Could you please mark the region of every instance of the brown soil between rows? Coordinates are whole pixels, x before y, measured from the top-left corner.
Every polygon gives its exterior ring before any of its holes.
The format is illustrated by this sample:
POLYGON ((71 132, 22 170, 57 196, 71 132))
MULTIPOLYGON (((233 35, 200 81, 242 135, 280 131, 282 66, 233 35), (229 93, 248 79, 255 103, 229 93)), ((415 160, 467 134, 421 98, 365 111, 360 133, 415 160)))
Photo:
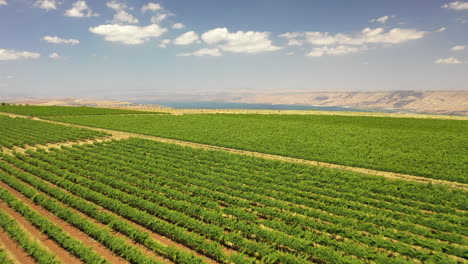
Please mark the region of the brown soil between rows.
MULTIPOLYGON (((0 182, 0 187, 6 189, 17 198, 37 212, 51 221, 72 237, 82 242, 86 246, 90 247, 111 263, 127 263, 127 261, 111 252, 104 246, 90 237, 86 234, 40 206, 36 204, 20 193, 3 182, 0 182)), ((79 259, 73 256, 54 241, 45 235, 41 240, 45 241, 46 246, 53 252, 65 263, 82 263, 79 259)), ((21 216, 18 212, 16 216, 21 216)))
MULTIPOLYGON (((9 207, 2 201, 0 201, 0 208, 17 221, 19 225, 23 227, 31 236, 35 240, 40 243, 48 250, 54 253, 61 262, 66 263, 83 263, 79 259, 73 256, 53 240, 43 233, 36 227, 26 219, 19 213, 15 211, 9 207)), ((8 190, 3 182, 0 182, 0 187, 4 188, 8 190)))
POLYGON ((12 263, 30 264, 34 264, 35 262, 34 258, 28 255, 26 251, 22 248, 21 248, 19 244, 11 238, 9 236, 6 232, 0 229, 0 248, 4 248, 7 252, 7 256, 14 262, 12 263))

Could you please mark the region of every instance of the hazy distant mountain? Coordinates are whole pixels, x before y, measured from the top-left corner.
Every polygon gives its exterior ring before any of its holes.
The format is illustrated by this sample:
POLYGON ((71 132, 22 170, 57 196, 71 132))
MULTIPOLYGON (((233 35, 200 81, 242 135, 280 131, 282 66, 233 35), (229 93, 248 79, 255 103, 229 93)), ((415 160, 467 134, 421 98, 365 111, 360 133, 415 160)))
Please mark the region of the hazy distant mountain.
POLYGON ((399 109, 411 112, 422 113, 453 114, 468 115, 468 91, 403 91, 381 92, 315 92, 300 91, 296 92, 278 92, 264 93, 247 96, 233 100, 233 102, 250 103, 292 104, 314 105, 321 106, 344 106, 353 108, 368 109, 399 109))

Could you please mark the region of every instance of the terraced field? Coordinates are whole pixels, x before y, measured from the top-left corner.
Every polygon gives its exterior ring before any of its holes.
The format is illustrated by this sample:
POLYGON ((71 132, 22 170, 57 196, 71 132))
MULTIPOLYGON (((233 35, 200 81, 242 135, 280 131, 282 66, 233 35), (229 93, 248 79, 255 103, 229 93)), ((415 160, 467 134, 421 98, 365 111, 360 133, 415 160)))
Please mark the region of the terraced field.
MULTIPOLYGON (((468 263, 468 192, 462 188, 452 188, 442 185, 388 179, 383 177, 290 162, 284 162, 234 154, 223 151, 198 149, 138 138, 107 140, 94 140, 102 132, 73 128, 87 133, 93 144, 62 144, 60 148, 26 148, 0 153, 0 263, 247 263, 468 263)), ((2 118, 10 122, 1 137, 20 140, 26 132, 34 134, 35 129, 17 128, 37 122, 47 128, 50 135, 61 134, 72 127, 25 119, 2 118)), ((458 125, 447 125, 448 134, 458 132, 458 125)), ((45 141, 55 139, 44 134, 40 137, 45 141)), ((442 124, 430 125, 433 130, 441 129, 442 124)), ((62 140, 75 140, 73 136, 63 136, 62 140)), ((108 120, 117 120, 115 115, 107 115, 108 120)))

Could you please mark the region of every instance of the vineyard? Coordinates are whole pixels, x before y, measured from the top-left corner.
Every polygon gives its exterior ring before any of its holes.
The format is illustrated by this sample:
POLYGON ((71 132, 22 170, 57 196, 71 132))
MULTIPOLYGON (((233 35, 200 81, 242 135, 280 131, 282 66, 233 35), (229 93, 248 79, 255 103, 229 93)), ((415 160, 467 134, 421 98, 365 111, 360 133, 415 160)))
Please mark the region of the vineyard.
MULTIPOLYGON (((59 228, 50 218, 40 214, 31 204, 41 207, 106 247, 110 253, 132 263, 362 263, 370 262, 385 263, 463 263, 468 255, 466 216, 468 200, 466 192, 448 189, 444 187, 388 180, 378 177, 357 175, 352 173, 241 156, 215 151, 198 150, 141 139, 130 139, 46 151, 29 151, 25 154, 1 155, 0 168, 0 199, 12 209, 30 222, 80 261, 86 263, 109 263, 109 260, 59 228)), ((39 263, 54 263, 59 260, 25 236, 9 217, 1 217, 4 230, 15 240, 39 263)))
POLYGON ((70 127, 21 118, 12 118, 4 116, 0 116, 0 151, 2 147, 12 148, 14 146, 22 147, 26 145, 30 145, 50 143, 84 139, 107 136, 108 134, 92 130, 70 127))
MULTIPOLYGON (((235 154, 220 150, 199 149, 139 138, 117 137, 113 131, 103 132, 24 118, 0 117, 0 146, 8 151, 0 152, 0 263, 179 263, 270 264, 341 263, 468 263, 468 196, 465 188, 392 179, 342 170, 235 154), (49 145, 54 142, 73 142, 87 138, 86 144, 69 144, 49 145), (27 147, 49 144, 47 148, 27 147)), ((241 115, 121 116, 101 114, 70 117, 46 117, 51 119, 169 137, 169 132, 173 130, 173 137, 240 148, 251 143, 249 148, 266 152, 306 155, 321 155, 334 161, 345 161, 365 167, 364 159, 374 152, 376 156, 368 164, 393 165, 392 170, 402 169, 399 160, 405 158, 406 170, 415 169, 436 173, 438 166, 444 166, 451 179, 466 182, 466 137, 462 132, 467 123, 453 121, 386 118, 364 118, 324 116, 267 116, 241 115), (459 159, 447 160, 432 152, 437 148, 440 153, 452 148, 448 156, 459 159), (385 140, 381 145, 372 142, 378 138, 385 140), (297 136, 291 137, 285 133, 286 128, 297 136), (221 133, 226 133, 224 141, 218 140, 221 133), (377 156, 392 160, 379 162, 377 156), (293 146, 299 147, 296 152, 290 152, 293 146), (389 152, 381 154, 386 145, 389 152), (262 133, 252 133, 256 127, 262 133), (356 155, 365 149, 369 152, 356 155), (338 150, 338 143, 345 150, 338 150)))
POLYGON ((105 108, 85 107, 84 106, 78 107, 54 106, 31 106, 9 105, 0 105, 0 112, 14 113, 19 114, 31 116, 51 116, 74 115, 102 115, 125 114, 158 114, 158 112, 135 111, 131 110, 105 108))
POLYGON ((170 115, 140 116, 90 116, 68 117, 50 117, 49 119, 65 122, 138 133, 252 151, 365 168, 415 175, 464 183, 468 183, 468 136, 467 138, 468 122, 461 120, 445 120, 406 118, 322 116, 274 115, 197 114, 176 116, 170 115))

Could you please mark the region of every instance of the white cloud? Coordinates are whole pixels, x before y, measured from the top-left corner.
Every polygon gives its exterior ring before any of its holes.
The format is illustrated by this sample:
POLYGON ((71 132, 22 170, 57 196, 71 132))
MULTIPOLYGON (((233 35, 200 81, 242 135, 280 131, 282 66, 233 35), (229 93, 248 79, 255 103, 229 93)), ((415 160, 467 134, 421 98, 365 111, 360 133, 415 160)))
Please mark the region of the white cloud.
POLYGON ((442 6, 444 8, 455 10, 468 10, 468 2, 460 1, 456 1, 449 3, 442 6))
POLYGON ((57 9, 56 2, 56 0, 37 0, 34 5, 35 6, 48 11, 49 10, 53 10, 57 9))
POLYGON ((159 45, 160 48, 167 48, 167 47, 171 42, 171 40, 169 39, 164 39, 164 41, 163 39, 159 45))
POLYGON ((24 59, 36 59, 40 58, 40 54, 32 52, 23 51, 19 51, 4 49, 0 49, 0 61, 8 61, 24 59))
POLYGON ((191 53, 185 53, 177 54, 177 56, 187 57, 188 56, 222 56, 220 49, 216 48, 204 48, 202 49, 201 49, 191 53))
POLYGON ((167 13, 159 13, 161 14, 157 14, 151 17, 151 22, 155 24, 158 24, 164 20, 169 16, 167 13))
POLYGON ((466 49, 466 46, 460 45, 459 45, 452 47, 451 50, 454 51, 462 51, 466 49))
POLYGON ((378 44, 398 44, 422 38, 428 34, 428 32, 411 29, 394 28, 386 32, 384 28, 366 28, 361 31, 353 35, 349 35, 341 33, 334 35, 332 35, 327 32, 291 32, 280 35, 280 37, 286 37, 289 41, 288 45, 297 45, 305 43, 321 46, 336 45, 355 45, 378 44))
POLYGON ((50 54, 49 57, 50 58, 56 60, 63 58, 62 57, 62 56, 54 52, 55 53, 50 54))
POLYGON ((188 45, 198 41, 199 39, 199 38, 198 34, 193 31, 190 31, 183 34, 176 38, 173 42, 176 45, 188 45))
POLYGON ((142 12, 151 11, 156 12, 154 11, 162 10, 162 8, 160 4, 156 3, 148 3, 148 4, 143 6, 141 9, 142 12))
POLYGON ((56 36, 44 36, 42 39, 49 43, 58 44, 73 44, 71 45, 79 44, 80 42, 79 40, 75 39, 63 39, 56 36))
POLYGON ((447 28, 446 27, 442 27, 440 28, 434 32, 441 33, 439 32, 444 32, 447 28))
POLYGON ((274 46, 269 38, 270 34, 267 32, 242 31, 238 31, 235 33, 230 33, 227 28, 217 28, 206 32, 202 35, 202 39, 209 45, 217 45, 217 48, 222 49, 220 50, 236 53, 243 53, 252 54, 270 51, 275 51, 281 49, 281 47, 274 46))
POLYGON ((385 16, 375 19, 371 19, 369 22, 373 23, 378 22, 384 24, 390 19, 390 16, 385 16))
POLYGON ((127 23, 134 24, 139 22, 139 20, 134 17, 130 14, 124 10, 118 10, 116 14, 115 13, 113 21, 116 23, 127 23))
POLYGON ((435 61, 434 62, 434 63, 439 64, 462 64, 463 62, 455 58, 451 57, 444 59, 439 59, 435 61))
POLYGON ((331 48, 327 46, 314 48, 311 52, 307 54, 307 56, 314 57, 321 57, 327 55, 337 56, 355 53, 366 50, 368 49, 365 47, 347 46, 341 45, 336 47, 331 47, 331 48))
POLYGON ((107 7, 108 7, 116 11, 116 13, 113 18, 113 22, 116 23, 127 23, 134 24, 139 22, 139 20, 134 17, 125 10, 128 8, 126 4, 118 2, 114 0, 111 1, 106 3, 107 7))
POLYGON ((92 33, 104 36, 105 40, 112 42, 120 42, 126 44, 132 45, 141 44, 153 38, 158 37, 167 32, 167 28, 161 28, 158 24, 153 24, 143 27, 131 25, 125 25, 109 24, 107 25, 100 25, 96 27, 90 27, 89 30, 92 33))
POLYGON ((7 5, 9 4, 5 1, 7 0, 0 0, 0 5, 7 5))
POLYGON ((172 28, 175 29, 181 29, 185 28, 185 25, 182 23, 176 23, 172 25, 172 28))
POLYGON ((100 15, 96 13, 91 10, 87 5, 85 1, 81 0, 74 3, 73 2, 73 7, 65 12, 65 16, 73 17, 77 17, 81 18, 82 17, 87 17, 98 16, 100 15))

